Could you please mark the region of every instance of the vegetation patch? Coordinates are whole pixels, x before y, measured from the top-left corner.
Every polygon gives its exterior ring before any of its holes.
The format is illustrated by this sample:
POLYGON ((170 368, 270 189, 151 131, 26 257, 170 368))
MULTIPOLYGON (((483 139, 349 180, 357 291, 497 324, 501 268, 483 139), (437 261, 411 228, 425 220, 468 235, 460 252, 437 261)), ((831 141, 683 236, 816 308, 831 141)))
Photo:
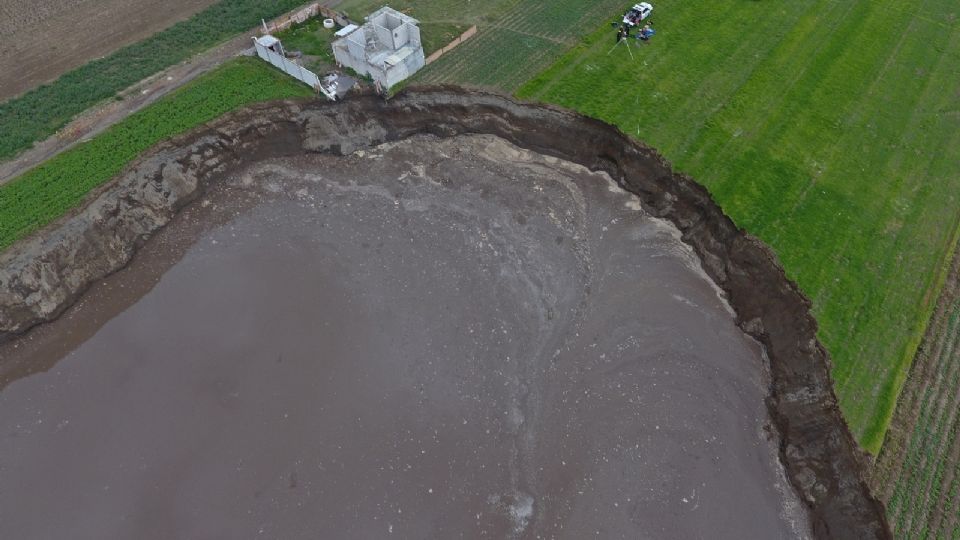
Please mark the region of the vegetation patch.
POLYGON ((79 204, 88 192, 121 172, 123 168, 145 150, 159 142, 184 132, 242 106, 255 102, 313 95, 311 89, 256 58, 239 58, 198 79, 112 127, 97 137, 59 155, 0 187, 0 251, 19 239, 55 220, 79 204))
MULTIPOLYGON (((394 0, 386 3, 392 8, 403 12, 417 19, 422 23, 448 22, 468 25, 497 20, 524 0, 490 0, 465 2, 461 0, 394 0)), ((352 21, 362 21, 365 17, 385 4, 384 0, 346 0, 338 5, 337 9, 346 13, 352 21)))
POLYGON ((0 104, 0 159, 6 159, 29 147, 35 142, 51 136, 79 113, 141 80, 212 46, 260 24, 261 18, 273 18, 302 4, 304 0, 223 0, 187 19, 138 43, 124 47, 101 59, 93 61, 65 74, 51 84, 43 85, 20 96, 0 104))
POLYGON ((960 258, 955 263, 907 382, 899 400, 895 415, 873 472, 874 489, 886 502, 890 523, 897 538, 910 539, 933 538, 960 538, 960 281, 960 258))
POLYGON ((447 45, 466 31, 470 26, 463 23, 435 22, 420 23, 421 36, 421 40, 424 51, 427 56, 447 45))
POLYGON ((960 33, 954 0, 924 0, 911 6, 889 0, 767 2, 661 0, 653 13, 657 34, 647 45, 635 40, 615 48, 614 33, 605 25, 518 91, 520 96, 559 104, 608 121, 661 150, 667 158, 705 184, 730 216, 740 225, 774 247, 790 275, 813 300, 822 339, 833 356, 837 392, 850 427, 866 449, 877 454, 912 359, 933 308, 957 231, 960 175, 960 90, 956 78, 960 33))
POLYGON ((536 0, 525 2, 501 2, 479 19, 477 36, 464 43, 449 55, 445 55, 416 75, 413 82, 430 83, 454 83, 493 88, 513 92, 529 79, 547 67, 602 22, 613 20, 624 9, 623 1, 601 0, 587 5, 577 0, 536 0))
POLYGON ((332 48, 332 43, 335 38, 335 29, 324 29, 321 18, 312 18, 302 24, 296 25, 275 34, 281 41, 285 50, 290 51, 300 51, 307 59, 305 66, 312 69, 318 64, 331 65, 335 63, 332 48))

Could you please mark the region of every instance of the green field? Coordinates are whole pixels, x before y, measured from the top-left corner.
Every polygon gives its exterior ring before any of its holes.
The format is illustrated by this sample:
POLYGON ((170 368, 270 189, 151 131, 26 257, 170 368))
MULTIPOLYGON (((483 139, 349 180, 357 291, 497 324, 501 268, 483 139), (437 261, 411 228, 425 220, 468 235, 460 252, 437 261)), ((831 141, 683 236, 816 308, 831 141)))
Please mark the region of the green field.
MULTIPOLYGON (((412 79, 412 84, 451 83, 492 88, 513 92, 524 82, 548 66, 600 24, 614 20, 626 4, 620 0, 596 0, 589 2, 578 0, 497 0, 465 2, 454 0, 401 0, 388 3, 393 7, 419 19, 422 23, 426 53, 447 43, 459 33, 447 29, 448 40, 437 36, 436 26, 452 25, 464 30, 471 25, 478 25, 478 34, 456 49, 455 53, 446 55, 423 70, 412 79)), ((337 7, 348 13, 353 20, 362 20, 363 16, 383 5, 379 0, 347 0, 337 7)))
POLYGON ((907 539, 942 538, 960 539, 960 284, 952 281, 946 289, 928 335, 924 341, 911 372, 911 378, 901 396, 894 419, 875 468, 873 482, 878 492, 886 500, 890 523, 897 537, 907 539))
POLYGON ((0 104, 0 159, 10 158, 33 144, 50 136, 81 112, 147 77, 188 58, 259 24, 262 18, 270 19, 302 4, 304 0, 221 0, 186 20, 178 23, 144 40, 122 48, 107 56, 84 65, 65 74, 55 81, 0 104))
POLYGON ((454 83, 498 89, 513 92, 526 81, 549 65, 599 25, 614 20, 622 11, 624 2, 615 0, 601 0, 585 3, 580 0, 557 0, 553 1, 500 2, 497 9, 488 14, 478 26, 478 35, 457 48, 454 54, 446 54, 415 77, 414 83, 454 83))
MULTIPOLYGON (((398 0, 390 4, 420 19, 428 53, 475 23, 479 34, 419 73, 413 83, 455 83, 501 89, 525 98, 558 104, 610 122, 661 151, 676 167, 704 183, 735 222, 773 246, 790 275, 812 299, 821 337, 833 357, 836 388, 850 427, 866 449, 877 455, 943 282, 960 230, 960 7, 955 0, 922 0, 908 4, 885 0, 803 0, 787 3, 735 0, 702 2, 658 1, 653 19, 658 33, 650 43, 616 46, 610 25, 631 2, 566 0, 398 0)), ((119 173, 130 161, 154 144, 250 102, 311 94, 309 90, 255 59, 234 61, 0 188, 0 250, 75 207, 89 191, 119 173)), ((933 321, 937 342, 928 345, 897 410, 897 423, 878 461, 876 474, 898 538, 960 538, 960 301, 955 300, 947 315, 933 321)), ((192 52, 254 24, 247 20, 262 9, 280 12, 301 3, 297 0, 225 0, 198 17, 69 74, 0 107, 0 159, 52 133, 81 110, 177 60, 183 36, 196 31, 205 36, 192 52), (143 62, 131 76, 118 70, 130 62, 143 62)), ((329 62, 329 39, 317 22, 280 34, 287 46, 329 62)), ((381 5, 381 0, 346 0, 338 6, 357 21, 381 5)))
POLYGON ((386 4, 417 19, 422 23, 451 22, 466 24, 484 24, 497 20, 505 11, 525 0, 487 0, 483 1, 443 0, 394 0, 387 2, 380 0, 345 0, 338 5, 336 9, 345 13, 354 21, 363 21, 364 17, 386 4))
MULTIPOLYGON (((409 15, 420 21, 421 39, 426 56, 449 43, 472 25, 486 26, 488 22, 496 20, 511 7, 517 4, 522 0, 492 0, 465 2, 461 0, 394 0, 386 4, 409 15)), ((385 5, 382 0, 345 0, 338 5, 336 9, 347 14, 351 20, 361 22, 367 15, 385 5)))
POLYGON ((520 97, 556 103, 607 120, 662 151, 676 166, 706 185, 734 221, 773 246, 790 274, 813 300, 821 337, 833 357, 837 390, 850 427, 866 449, 877 454, 916 347, 931 312, 958 229, 958 189, 960 185, 960 37, 955 0, 926 0, 909 4, 885 0, 811 0, 783 3, 718 0, 704 2, 658 1, 653 19, 658 33, 648 45, 614 48, 614 35, 604 26, 520 90, 520 97))
POLYGON ((318 56, 329 62, 334 61, 331 45, 334 39, 335 29, 327 29, 323 27, 321 18, 313 18, 303 24, 291 26, 287 29, 276 33, 275 36, 281 40, 285 51, 301 51, 304 55, 318 56))
POLYGON ((302 60, 304 66, 318 73, 322 73, 330 68, 334 64, 335 60, 331 46, 334 39, 334 29, 325 29, 322 24, 322 19, 314 18, 301 25, 296 25, 275 34, 281 41, 286 51, 300 51, 304 56, 302 60))
POLYGON ((93 139, 61 154, 0 187, 0 251, 15 241, 53 221, 80 203, 88 192, 121 172, 127 164, 153 145, 252 102, 313 95, 311 89, 257 59, 239 58, 198 79, 112 127, 93 139))

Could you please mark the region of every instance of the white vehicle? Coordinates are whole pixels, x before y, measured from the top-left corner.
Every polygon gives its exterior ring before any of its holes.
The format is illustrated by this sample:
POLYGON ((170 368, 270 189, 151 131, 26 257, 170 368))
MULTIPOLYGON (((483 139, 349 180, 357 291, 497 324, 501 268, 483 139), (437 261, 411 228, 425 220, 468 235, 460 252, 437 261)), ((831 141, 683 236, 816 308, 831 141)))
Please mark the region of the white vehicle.
POLYGON ((623 23, 632 27, 637 25, 642 21, 648 18, 652 11, 653 7, 650 3, 642 2, 634 5, 631 9, 627 11, 623 18, 623 23))

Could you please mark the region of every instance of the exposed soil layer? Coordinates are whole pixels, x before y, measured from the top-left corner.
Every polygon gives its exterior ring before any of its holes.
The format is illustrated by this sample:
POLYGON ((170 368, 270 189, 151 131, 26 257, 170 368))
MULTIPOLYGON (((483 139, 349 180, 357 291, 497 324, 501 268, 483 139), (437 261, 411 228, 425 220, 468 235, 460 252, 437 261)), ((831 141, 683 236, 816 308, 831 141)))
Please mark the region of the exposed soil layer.
POLYGON ((265 160, 239 170, 180 213, 119 272, 105 279, 55 322, 39 327, 0 353, 30 371, 34 364, 52 366, 45 373, 14 379, 0 393, 0 466, 5 490, 0 491, 0 537, 141 538, 265 537, 400 538, 646 538, 806 538, 806 511, 785 479, 764 401, 768 385, 761 348, 738 329, 731 313, 674 226, 644 214, 635 199, 602 173, 522 150, 490 135, 444 138, 414 137, 344 157, 320 154, 265 160), (98 321, 78 332, 76 321, 98 321))
POLYGON ((131 43, 138 41, 191 16, 216 0, 171 0, 160 2, 144 0, 5 0, 0 7, 0 72, 5 74, 0 80, 0 101, 6 100, 43 83, 51 81, 68 71, 131 43))
POLYGON ((445 137, 466 134, 492 134, 537 153, 558 157, 610 175, 621 186, 637 195, 647 213, 671 221, 703 262, 704 270, 725 292, 741 328, 763 344, 770 361, 771 379, 768 409, 781 436, 780 457, 790 481, 808 507, 815 536, 827 538, 890 538, 882 506, 871 494, 863 476, 865 461, 842 419, 832 387, 828 356, 816 337, 816 323, 809 311, 810 303, 786 277, 772 252, 762 243, 737 229, 699 184, 672 170, 654 150, 640 145, 607 124, 559 109, 521 104, 499 95, 453 89, 421 89, 407 92, 386 103, 373 96, 358 96, 345 103, 284 103, 255 107, 229 116, 204 129, 158 147, 98 195, 85 210, 16 245, 0 257, 0 328, 10 337, 57 316, 94 282, 125 265, 147 238, 208 187, 244 165, 269 158, 328 152, 340 154, 425 133, 445 137))

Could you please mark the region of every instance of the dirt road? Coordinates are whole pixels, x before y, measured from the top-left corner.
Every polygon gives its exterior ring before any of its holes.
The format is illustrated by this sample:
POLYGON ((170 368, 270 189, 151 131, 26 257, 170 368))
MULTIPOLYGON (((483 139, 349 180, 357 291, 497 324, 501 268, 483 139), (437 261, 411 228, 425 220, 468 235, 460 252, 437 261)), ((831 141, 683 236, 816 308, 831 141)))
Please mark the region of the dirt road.
MULTIPOLYGON (((33 147, 11 160, 0 162, 0 185, 80 142, 96 135, 117 122, 151 104, 160 98, 250 47, 250 36, 256 31, 252 29, 220 45, 160 72, 121 92, 124 99, 119 101, 110 101, 87 110, 52 137, 36 143, 33 147)), ((337 7, 341 0, 328 0, 320 3, 329 8, 337 7)), ((210 4, 215 0, 191 1, 198 4, 210 4)), ((0 5, 0 15, 11 8, 0 5)), ((5 37, 0 43, 0 47, 9 47, 5 37)), ((0 68, 5 58, 0 57, 0 68)), ((0 85, 7 83, 2 79, 0 85)), ((184 0, 183 4, 190 3, 184 0)))
POLYGON ((111 52, 123 46, 143 39, 205 8, 217 0, 167 0, 160 2, 149 0, 8 0, 0 3, 0 74, 0 102, 41 84, 51 81, 70 70, 111 52))
POLYGON ((124 100, 106 102, 83 113, 55 135, 38 143, 12 160, 0 162, 0 185, 80 142, 96 135, 119 121, 151 104, 167 94, 250 47, 250 36, 243 34, 206 52, 202 53, 146 79, 121 93, 124 100))

